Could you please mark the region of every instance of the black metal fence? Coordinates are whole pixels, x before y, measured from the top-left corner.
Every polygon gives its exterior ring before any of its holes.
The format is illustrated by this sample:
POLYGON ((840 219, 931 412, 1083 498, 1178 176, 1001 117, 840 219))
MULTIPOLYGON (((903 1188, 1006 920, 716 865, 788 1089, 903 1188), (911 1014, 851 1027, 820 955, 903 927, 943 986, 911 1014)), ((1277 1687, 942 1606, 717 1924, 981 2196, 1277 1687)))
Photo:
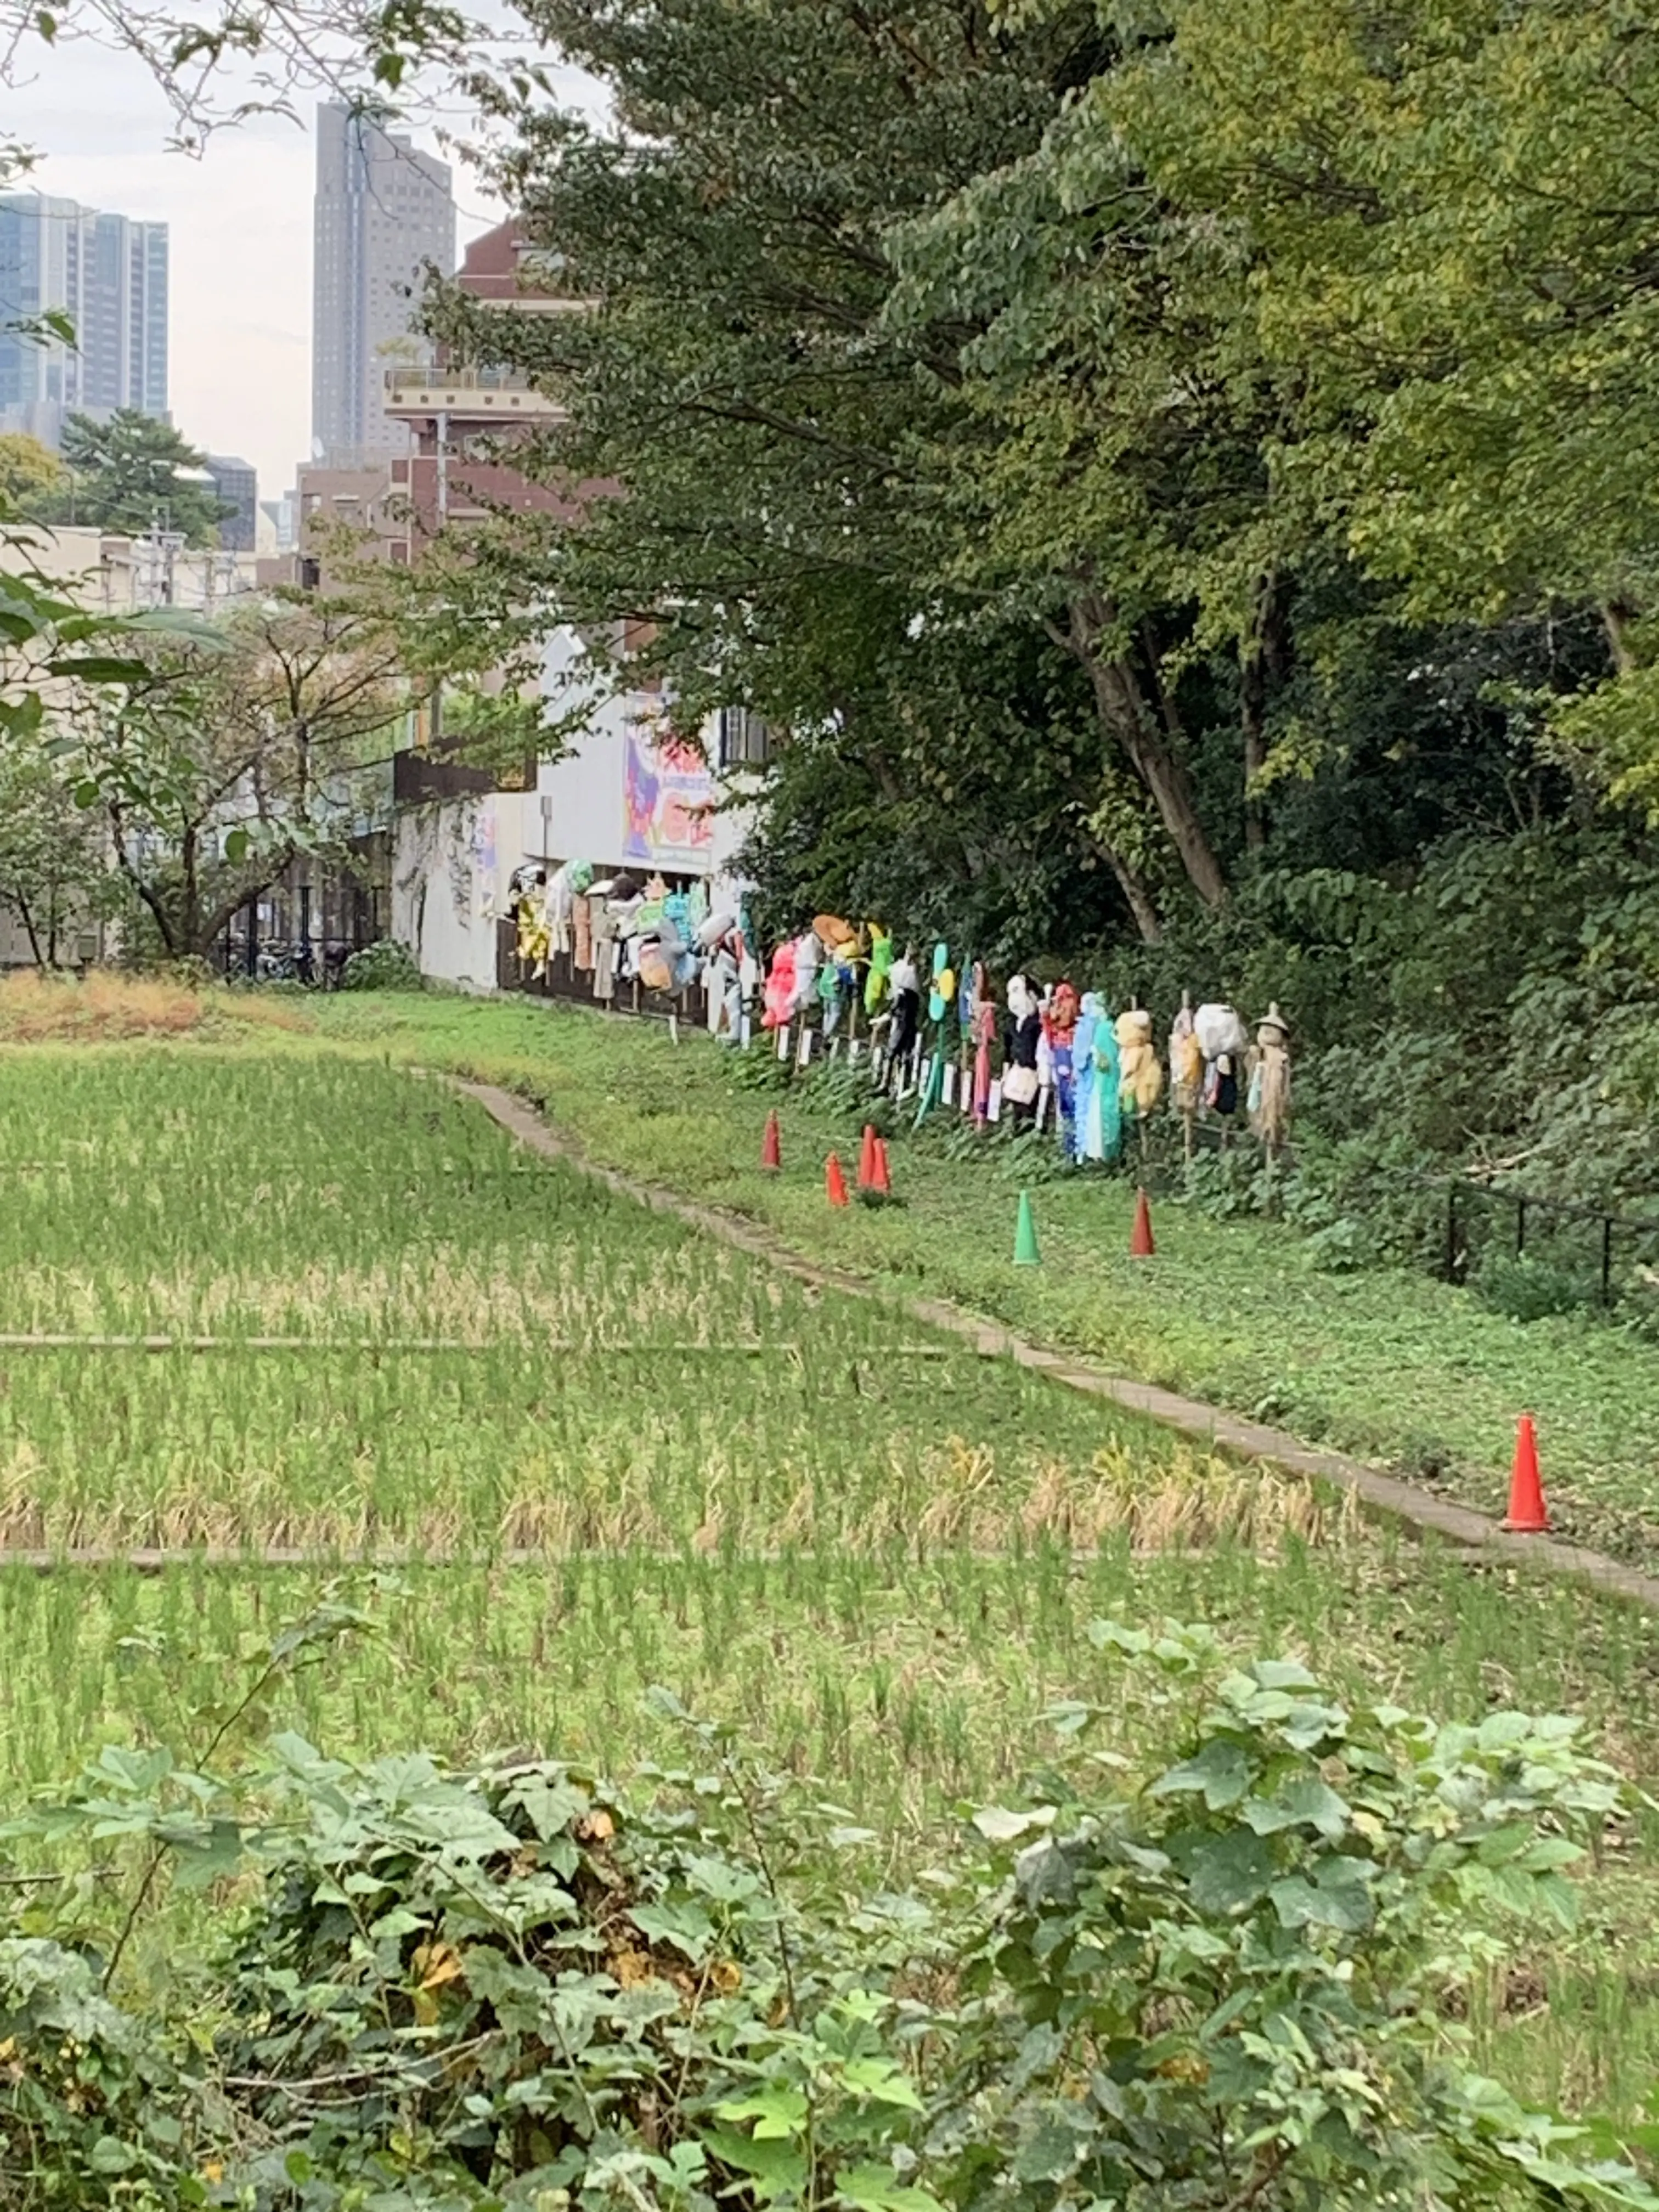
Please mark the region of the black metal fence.
POLYGON ((1490 1274, 1504 1263, 1547 1271, 1590 1285, 1602 1305, 1611 1306, 1639 1270, 1659 1270, 1659 1219, 1455 1176, 1444 1181, 1441 1273, 1449 1282, 1462 1283, 1476 1273, 1490 1274))

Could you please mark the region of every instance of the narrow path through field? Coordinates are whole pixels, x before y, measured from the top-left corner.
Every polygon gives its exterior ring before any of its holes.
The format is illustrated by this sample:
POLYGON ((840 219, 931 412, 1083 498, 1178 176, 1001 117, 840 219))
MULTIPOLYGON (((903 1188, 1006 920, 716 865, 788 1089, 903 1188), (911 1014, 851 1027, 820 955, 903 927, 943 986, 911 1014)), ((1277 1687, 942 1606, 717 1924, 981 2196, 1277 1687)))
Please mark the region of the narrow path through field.
MULTIPOLYGON (((985 1356, 1001 1356, 1079 1392, 1110 1401, 1211 1445, 1353 1492, 1364 1506, 1470 1550, 1577 1578, 1607 1592, 1659 1609, 1659 1580, 1601 1553, 1544 1536, 1512 1534, 1486 1515, 1438 1498, 1345 1455, 1310 1448, 1287 1433, 1159 1388, 1105 1372, 1072 1355, 1055 1352, 944 1301, 907 1297, 901 1307, 914 1320, 965 1339, 985 1356)), ((877 1294, 861 1276, 810 1261, 750 1223, 595 1164, 521 1099, 495 1085, 447 1078, 529 1150, 564 1159, 616 1192, 719 1237, 805 1282, 862 1297, 877 1294)))

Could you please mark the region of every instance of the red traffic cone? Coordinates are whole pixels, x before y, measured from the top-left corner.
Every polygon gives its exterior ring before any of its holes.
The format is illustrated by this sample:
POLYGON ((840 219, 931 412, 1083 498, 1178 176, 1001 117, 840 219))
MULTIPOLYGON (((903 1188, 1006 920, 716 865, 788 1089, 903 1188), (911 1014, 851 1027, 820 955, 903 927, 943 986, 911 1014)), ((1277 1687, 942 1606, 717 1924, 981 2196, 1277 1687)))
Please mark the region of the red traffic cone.
POLYGON ((781 1134, 776 1110, 769 1111, 764 1133, 761 1164, 763 1170, 776 1170, 781 1169, 781 1134))
POLYGON ((1501 1525, 1504 1529, 1525 1533, 1548 1532, 1550 1525, 1541 1486, 1534 1417, 1524 1413, 1518 1421, 1508 1512, 1501 1525))
POLYGON ((873 1192, 883 1196, 890 1195, 891 1191, 887 1147, 884 1139, 877 1135, 874 1140, 874 1170, 869 1186, 873 1192))
POLYGON ((1135 1212, 1129 1247, 1130 1256, 1147 1257, 1155 1255, 1156 1248, 1152 1232, 1147 1194, 1143 1187, 1138 1190, 1135 1212))
POLYGON ((876 1185, 877 1134, 873 1125, 866 1123, 863 1131, 857 1180, 860 1188, 874 1188, 876 1185))
POLYGON ((825 1176, 828 1201, 833 1206, 847 1206, 849 1202, 849 1196, 838 1153, 831 1152, 826 1161, 825 1176))

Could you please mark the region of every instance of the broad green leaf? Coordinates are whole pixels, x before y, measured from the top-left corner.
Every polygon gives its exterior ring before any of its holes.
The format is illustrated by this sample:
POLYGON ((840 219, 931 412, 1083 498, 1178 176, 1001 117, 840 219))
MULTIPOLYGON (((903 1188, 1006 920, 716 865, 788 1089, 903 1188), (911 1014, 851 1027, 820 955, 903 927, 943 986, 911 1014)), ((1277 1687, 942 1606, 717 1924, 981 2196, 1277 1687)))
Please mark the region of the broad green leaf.
POLYGON ((1218 1736, 1207 1741, 1194 1757, 1170 1770, 1152 1784, 1151 1793, 1154 1797, 1182 1794, 1200 1794, 1212 1810, 1224 1809, 1242 1799, 1257 1774, 1257 1763, 1241 1745, 1218 1736))

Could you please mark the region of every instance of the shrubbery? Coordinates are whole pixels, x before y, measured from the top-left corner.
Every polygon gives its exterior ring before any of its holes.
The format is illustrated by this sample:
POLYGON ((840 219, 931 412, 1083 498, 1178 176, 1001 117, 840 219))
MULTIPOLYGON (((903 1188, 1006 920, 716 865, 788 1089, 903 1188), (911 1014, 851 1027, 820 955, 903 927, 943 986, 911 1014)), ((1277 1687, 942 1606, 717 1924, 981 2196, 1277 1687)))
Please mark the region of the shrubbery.
MULTIPOLYGON (((1101 1759, 1064 1762, 1032 1802, 980 1810, 957 1859, 910 1892, 853 1895, 836 1874, 838 1852, 876 1840, 749 1765, 719 1732, 680 1715, 696 1757, 633 1799, 562 1764, 529 1759, 455 1776, 416 1756, 353 1768, 278 1738, 252 1785, 176 1770, 166 1753, 106 1752, 68 1801, 12 1824, 10 1833, 141 1838, 139 1881, 121 1923, 164 1907, 163 1863, 198 1887, 245 1876, 148 2012, 118 2010, 83 1927, 86 1893, 68 1884, 52 1929, 0 1941, 0 2142, 9 2207, 233 2204, 262 2212, 462 2212, 462 2207, 842 2207, 844 2212, 1304 2208, 1659 2204, 1630 2169, 1598 2160, 1585 2133, 1534 2113, 1462 2067, 1444 1992, 1495 1953, 1498 1917, 1572 1919, 1567 1869, 1621 1807, 1614 1778, 1577 1750, 1573 1723, 1501 1711, 1475 1728, 1442 1728, 1393 1707, 1346 1712, 1292 1662, 1225 1669, 1206 1629, 1146 1634, 1098 1622, 1093 1634, 1189 1717, 1188 1755, 1133 1795, 1100 1787, 1101 1759)), ((274 1665, 350 1626, 336 1611, 276 1641, 274 1665)), ((1066 1740, 1109 1734, 1111 1714, 1073 1704, 1048 1716, 1066 1740)))
POLYGON ((388 938, 354 951, 342 969, 338 988, 344 990, 412 992, 422 989, 422 978, 413 952, 398 942, 388 938))

